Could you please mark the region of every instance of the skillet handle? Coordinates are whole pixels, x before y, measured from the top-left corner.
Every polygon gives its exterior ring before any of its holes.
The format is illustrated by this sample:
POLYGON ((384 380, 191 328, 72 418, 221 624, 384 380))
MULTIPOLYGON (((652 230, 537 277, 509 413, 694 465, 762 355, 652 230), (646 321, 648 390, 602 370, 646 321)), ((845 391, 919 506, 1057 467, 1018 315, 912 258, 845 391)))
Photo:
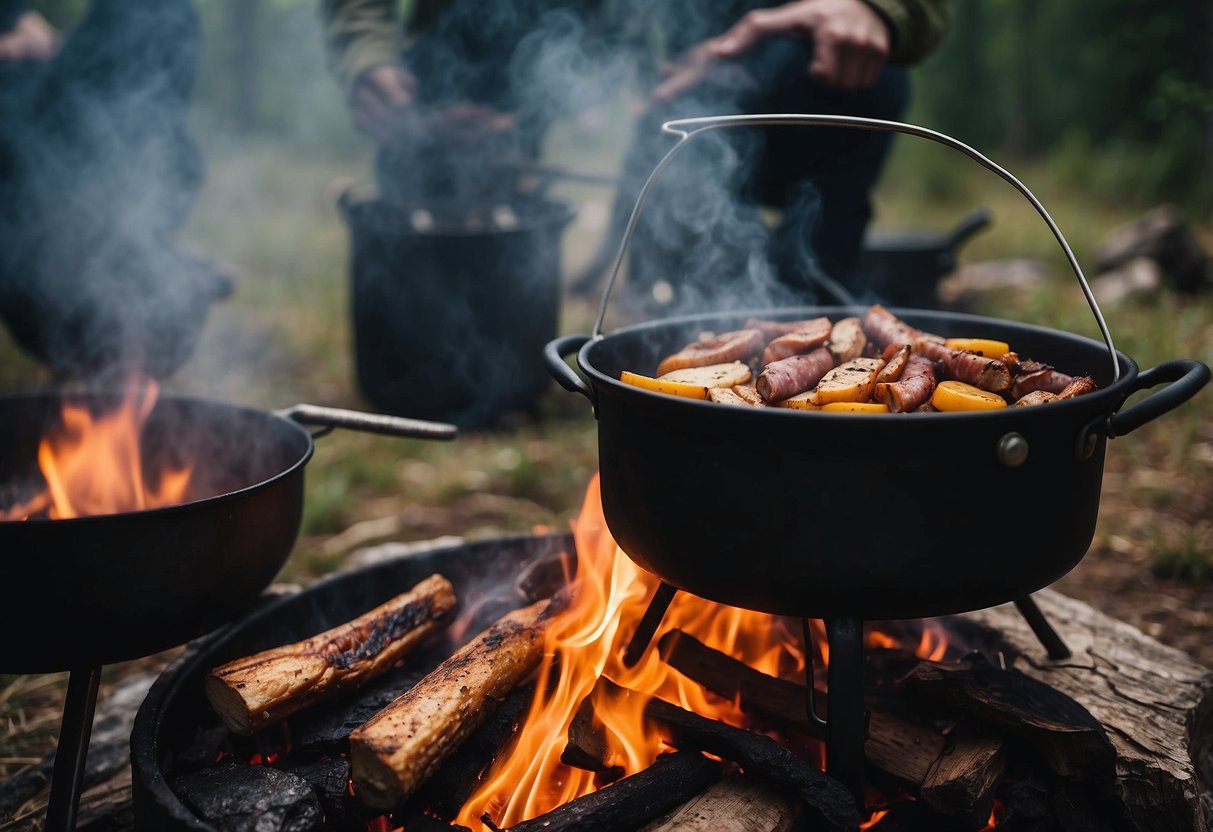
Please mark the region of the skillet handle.
POLYGON ((1205 364, 1191 359, 1177 359, 1162 363, 1139 374, 1126 398, 1136 392, 1162 384, 1170 384, 1167 388, 1124 411, 1113 414, 1107 421, 1107 432, 1109 439, 1125 435, 1177 407, 1190 399, 1206 385, 1213 374, 1205 364))
POLYGON ((366 432, 400 437, 447 440, 456 438, 457 429, 455 425, 353 410, 333 408, 302 403, 278 412, 283 416, 304 425, 320 426, 329 430, 339 427, 366 432))
POLYGON ((544 348, 544 356, 549 372, 562 387, 570 392, 579 393, 586 397, 597 411, 597 403, 595 391, 587 384, 585 380, 566 363, 565 358, 578 352, 592 338, 584 334, 571 334, 559 337, 546 344, 544 348))

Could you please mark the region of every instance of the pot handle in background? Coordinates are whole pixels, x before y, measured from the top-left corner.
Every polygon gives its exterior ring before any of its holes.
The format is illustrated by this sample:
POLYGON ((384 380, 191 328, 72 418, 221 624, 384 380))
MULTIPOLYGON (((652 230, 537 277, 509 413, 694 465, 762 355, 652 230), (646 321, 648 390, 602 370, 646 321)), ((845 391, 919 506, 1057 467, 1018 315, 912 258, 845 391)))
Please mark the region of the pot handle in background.
POLYGON ((399 437, 446 440, 454 439, 457 434, 457 426, 451 424, 345 409, 333 408, 301 403, 277 413, 302 425, 318 426, 324 428, 324 434, 337 427, 366 432, 399 437))
POLYGON ((589 400, 597 415, 597 404, 595 392, 577 372, 566 363, 565 358, 578 352, 592 338, 584 334, 572 334, 559 337, 546 344, 544 348, 544 357, 550 373, 563 388, 571 392, 582 394, 589 400))
POLYGON ((1120 378, 1121 370, 1111 335, 1094 295, 1070 246, 1054 220, 1036 196, 1011 173, 968 145, 943 133, 907 123, 855 116, 811 114, 735 114, 671 120, 662 124, 662 132, 679 138, 658 162, 639 191, 620 242, 607 283, 603 291, 592 331, 592 338, 602 338, 602 327, 610 294, 618 277, 629 241, 633 235, 639 215, 656 179, 692 138, 705 132, 739 126, 766 126, 789 125, 849 128, 871 131, 901 133, 931 140, 961 152, 1012 185, 1032 206, 1045 222, 1062 249, 1075 274, 1109 351, 1113 383, 1120 378))
POLYGON ((950 251, 954 252, 973 235, 990 224, 991 220, 991 215, 989 210, 983 207, 974 210, 960 220, 947 236, 947 247, 950 251))

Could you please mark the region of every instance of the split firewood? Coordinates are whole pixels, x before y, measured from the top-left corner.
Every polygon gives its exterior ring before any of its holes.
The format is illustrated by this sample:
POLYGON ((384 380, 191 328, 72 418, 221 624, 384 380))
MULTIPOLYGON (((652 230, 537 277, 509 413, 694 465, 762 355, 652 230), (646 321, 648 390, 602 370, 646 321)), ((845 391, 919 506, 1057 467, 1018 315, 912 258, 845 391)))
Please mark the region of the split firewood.
POLYGON ((969 821, 976 828, 989 817, 995 800, 995 791, 1002 782, 1007 768, 1007 746, 1000 736, 989 734, 952 737, 948 747, 932 767, 920 790, 923 800, 942 813, 969 821))
POLYGON ((791 801, 756 778, 736 776, 722 779, 666 816, 643 827, 639 832, 790 832, 797 822, 796 808, 791 801))
POLYGON ((398 596, 352 620, 302 641, 267 650, 217 666, 204 680, 206 694, 211 706, 232 732, 248 736, 315 703, 359 687, 385 672, 399 659, 424 641, 430 634, 444 627, 456 601, 453 587, 447 579, 435 573, 398 596))
POLYGON ((366 806, 390 811, 412 794, 461 744, 481 724, 498 703, 529 676, 541 660, 545 627, 558 602, 541 601, 508 613, 442 663, 437 668, 350 735, 350 750, 354 790, 366 806))

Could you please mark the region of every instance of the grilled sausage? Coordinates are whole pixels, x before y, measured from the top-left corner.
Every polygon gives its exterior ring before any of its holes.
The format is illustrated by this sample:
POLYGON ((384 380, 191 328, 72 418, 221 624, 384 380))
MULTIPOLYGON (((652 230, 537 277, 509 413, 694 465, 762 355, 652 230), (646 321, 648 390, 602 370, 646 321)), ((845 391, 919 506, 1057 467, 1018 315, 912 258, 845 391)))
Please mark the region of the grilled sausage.
POLYGON ((877 383, 873 391, 873 399, 887 405, 891 412, 899 413, 913 411, 929 401, 936 385, 933 361, 921 355, 910 353, 900 377, 896 382, 877 383))
POLYGON ((922 342, 942 343, 944 338, 912 327, 894 315, 880 304, 873 304, 866 312, 861 326, 867 337, 883 348, 891 344, 910 344, 917 349, 922 342))
POLYGON ((793 331, 780 335, 769 341, 763 351, 762 358, 763 365, 794 355, 806 353, 825 344, 830 338, 833 327, 828 318, 822 317, 808 321, 798 322, 803 325, 793 331))
POLYGON ((800 355, 794 355, 768 364, 759 375, 756 385, 759 394, 768 402, 780 401, 814 387, 835 365, 833 356, 827 349, 820 347, 811 352, 800 355))
POLYGON ((977 353, 950 348, 934 342, 919 341, 918 348, 922 355, 941 364, 946 376, 990 392, 999 393, 1011 387, 1011 373, 1007 365, 998 358, 987 358, 977 353))
POLYGON ((749 317, 744 324, 745 328, 759 329, 763 334, 764 338, 768 341, 787 334, 803 330, 815 330, 824 325, 827 330, 827 336, 831 323, 827 317, 823 316, 818 318, 792 321, 775 321, 749 317))
POLYGON ((1040 365, 1041 368, 1031 372, 1017 374, 1013 380, 1011 390, 1013 398, 1018 399, 1036 391, 1044 391, 1055 394, 1059 394, 1074 381, 1073 377, 1058 371, 1047 365, 1040 365))
POLYGON ((658 377, 676 370, 739 361, 747 361, 761 350, 766 340, 759 329, 742 329, 705 338, 701 338, 662 360, 657 369, 658 377))
POLYGON ((842 364, 862 356, 867 343, 867 338, 864 332, 859 317, 848 317, 840 320, 833 325, 829 337, 828 347, 838 363, 842 364))

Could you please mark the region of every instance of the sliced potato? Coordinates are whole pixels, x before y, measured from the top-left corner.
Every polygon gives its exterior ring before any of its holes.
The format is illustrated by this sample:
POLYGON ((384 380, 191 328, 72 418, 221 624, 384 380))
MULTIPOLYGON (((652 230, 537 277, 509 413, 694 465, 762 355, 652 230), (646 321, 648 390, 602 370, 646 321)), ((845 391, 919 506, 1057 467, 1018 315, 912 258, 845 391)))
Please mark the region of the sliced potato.
POLYGON ((890 408, 885 404, 877 402, 833 402, 820 406, 821 412, 848 412, 873 414, 878 413, 891 413, 890 408))
MULTIPOLYGON (((732 388, 724 387, 718 387, 708 388, 708 399, 718 403, 739 405, 751 407, 756 405, 735 391, 742 389, 748 389, 742 386, 732 388)), ((764 403, 757 406, 766 406, 764 403)))
POLYGON ((848 362, 861 356, 867 344, 867 338, 862 327, 862 321, 857 317, 846 317, 833 324, 827 346, 839 364, 848 362))
POLYGON ((994 358, 1000 358, 1010 352, 1010 347, 1008 343, 996 340, 983 338, 949 338, 944 341, 946 347, 963 350, 980 354, 985 357, 994 358))
POLYGON ((792 409, 807 410, 820 410, 821 406, 811 403, 809 400, 814 391, 810 390, 804 392, 780 401, 775 404, 775 406, 792 409))
POLYGON ((709 388, 726 388, 748 382, 752 376, 749 366, 739 361, 727 363, 675 370, 656 378, 641 375, 624 370, 621 374, 620 381, 657 392, 692 398, 707 399, 709 388))
POLYGON ((1007 402, 999 395, 960 381, 950 379, 941 382, 937 385, 931 399, 931 404, 940 411, 948 412, 1001 409, 1007 407, 1007 402))
POLYGON ((808 397, 810 404, 823 405, 833 402, 864 402, 869 399, 878 373, 883 367, 885 362, 877 358, 857 358, 840 365, 827 372, 808 397))

